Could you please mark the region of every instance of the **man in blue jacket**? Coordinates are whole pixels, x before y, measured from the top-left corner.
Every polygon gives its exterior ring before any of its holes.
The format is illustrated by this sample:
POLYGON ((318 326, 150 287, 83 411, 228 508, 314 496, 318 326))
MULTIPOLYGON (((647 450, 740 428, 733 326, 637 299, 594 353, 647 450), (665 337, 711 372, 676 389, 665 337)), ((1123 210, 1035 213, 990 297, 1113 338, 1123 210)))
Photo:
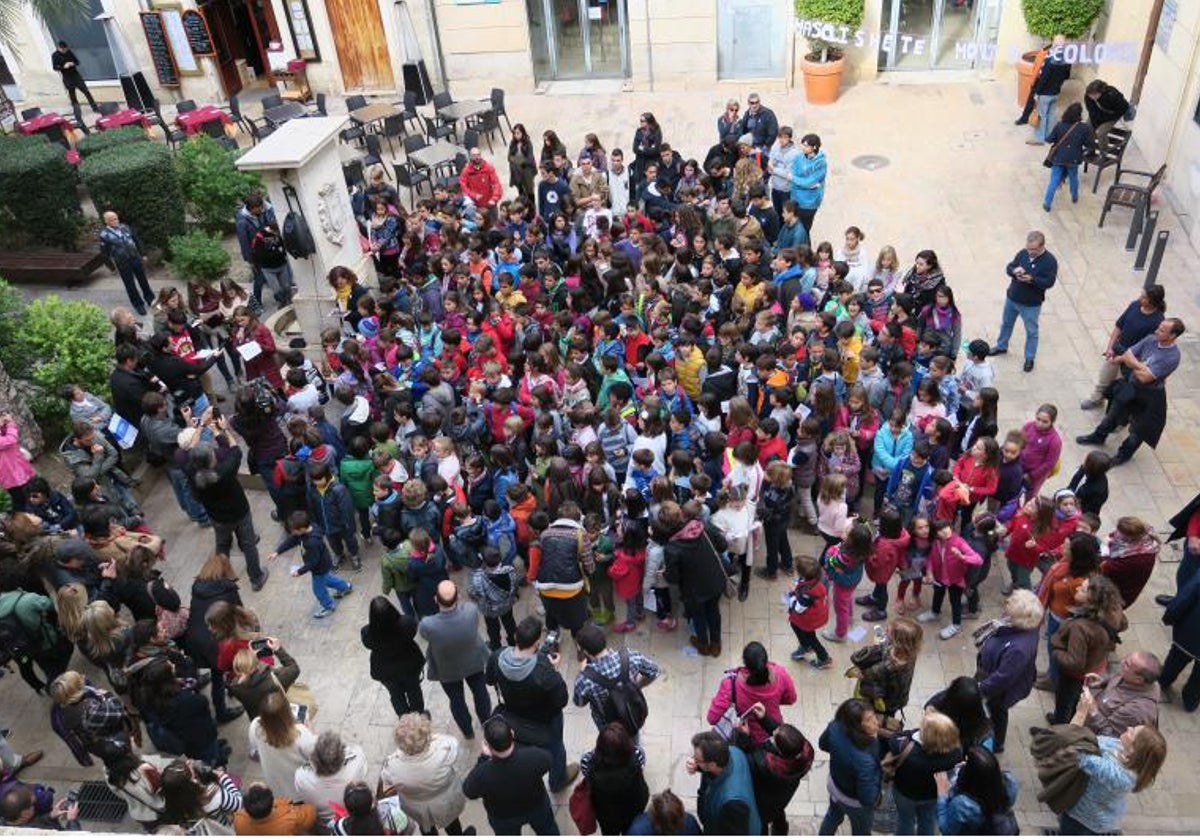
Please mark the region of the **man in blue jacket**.
POLYGON ((990 355, 1003 355, 1008 352, 1007 348, 1017 317, 1021 318, 1026 332, 1024 372, 1029 372, 1033 370, 1038 345, 1040 309, 1047 291, 1054 286, 1057 276, 1057 260, 1046 248, 1044 233, 1034 230, 1027 235, 1025 248, 1018 252, 1005 269, 1010 279, 999 335, 990 355))
POLYGON ((701 780, 698 794, 697 811, 706 835, 753 836, 761 834, 761 821, 755 797, 749 762, 742 750, 727 743, 720 735, 710 731, 697 734, 692 738, 693 756, 686 761, 686 768, 689 773, 701 773, 701 780))

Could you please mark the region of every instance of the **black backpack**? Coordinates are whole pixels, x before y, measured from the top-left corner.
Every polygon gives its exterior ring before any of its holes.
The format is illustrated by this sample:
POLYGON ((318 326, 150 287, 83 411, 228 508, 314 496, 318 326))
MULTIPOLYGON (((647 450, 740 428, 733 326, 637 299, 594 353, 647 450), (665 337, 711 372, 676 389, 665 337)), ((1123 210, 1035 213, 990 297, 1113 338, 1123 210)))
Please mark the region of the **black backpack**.
POLYGON ((27 660, 41 650, 40 639, 23 624, 18 617, 17 610, 20 601, 27 593, 23 593, 16 598, 11 611, 5 616, 0 618, 0 666, 6 666, 11 662, 27 660))
POLYGON ((286 263, 286 252, 283 240, 278 231, 272 225, 267 225, 255 233, 251 243, 251 249, 257 263, 261 266, 267 268, 278 268, 286 263))
POLYGON ((641 689, 632 678, 627 648, 621 648, 619 654, 621 667, 617 678, 609 678, 601 674, 593 665, 589 665, 584 671, 592 681, 606 689, 606 696, 601 705, 601 709, 605 723, 620 722, 631 735, 636 735, 643 726, 648 715, 648 704, 641 689))
POLYGON ((292 257, 300 259, 305 259, 316 253, 316 246, 311 232, 299 204, 294 188, 285 186, 283 191, 289 207, 289 211, 283 223, 282 232, 283 245, 292 257), (293 199, 296 199, 296 206, 293 208, 293 199))

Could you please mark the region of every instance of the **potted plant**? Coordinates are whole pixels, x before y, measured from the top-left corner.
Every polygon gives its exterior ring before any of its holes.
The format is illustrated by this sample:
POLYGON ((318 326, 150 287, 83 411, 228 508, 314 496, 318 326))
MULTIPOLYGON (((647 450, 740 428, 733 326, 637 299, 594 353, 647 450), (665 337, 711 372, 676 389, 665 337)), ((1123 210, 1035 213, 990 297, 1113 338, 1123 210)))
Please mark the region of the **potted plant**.
POLYGON ((175 273, 186 281, 210 284, 219 282, 227 273, 231 264, 231 255, 224 247, 219 237, 201 231, 195 230, 185 235, 170 237, 169 246, 171 255, 170 266, 175 273))
MULTIPOLYGON (((809 36, 809 50, 802 60, 806 100, 813 104, 830 104, 838 98, 844 65, 844 54, 839 44, 819 37, 809 36)), ((821 30, 829 28, 838 33, 848 31, 852 37, 862 23, 864 12, 864 0, 796 0, 796 11, 798 19, 811 21, 819 25, 821 30)))
MULTIPOLYGON (((1105 0, 1022 0, 1021 7, 1028 31, 1046 44, 1057 34, 1065 35, 1069 39, 1077 39, 1085 35, 1105 6, 1105 0)), ((1032 50, 1023 54, 1018 65, 1018 104, 1024 106, 1034 79, 1035 67, 1038 50, 1032 50)))

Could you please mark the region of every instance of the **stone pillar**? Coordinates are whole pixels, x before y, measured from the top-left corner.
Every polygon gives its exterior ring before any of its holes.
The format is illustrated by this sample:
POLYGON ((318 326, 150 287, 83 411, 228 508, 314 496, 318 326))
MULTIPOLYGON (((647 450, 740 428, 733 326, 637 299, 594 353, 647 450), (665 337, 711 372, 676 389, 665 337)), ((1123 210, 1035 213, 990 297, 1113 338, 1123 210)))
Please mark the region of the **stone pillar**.
POLYGON ((289 210, 284 185, 295 188, 300 209, 305 217, 316 247, 316 253, 308 259, 291 261, 298 290, 293 302, 298 324, 311 352, 319 349, 319 333, 324 327, 338 325, 338 318, 328 316, 334 307, 332 292, 325 279, 329 270, 338 265, 349 267, 366 283, 374 283, 374 261, 362 253, 357 226, 343 176, 338 134, 349 122, 345 116, 300 118, 290 121, 241 156, 237 162, 238 169, 258 171, 263 179, 281 226, 289 210))

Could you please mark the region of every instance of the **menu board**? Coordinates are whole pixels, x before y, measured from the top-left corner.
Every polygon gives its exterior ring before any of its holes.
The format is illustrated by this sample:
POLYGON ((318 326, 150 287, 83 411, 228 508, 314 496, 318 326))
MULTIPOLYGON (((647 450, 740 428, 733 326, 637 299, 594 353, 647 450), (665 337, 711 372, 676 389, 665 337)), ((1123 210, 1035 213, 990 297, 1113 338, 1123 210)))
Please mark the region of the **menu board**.
POLYGON ((180 76, 160 12, 140 12, 141 22, 149 47, 152 62, 161 87, 180 87, 180 76))
POLYGON ((195 9, 187 9, 182 12, 182 22, 193 55, 200 57, 213 57, 217 54, 208 25, 202 11, 195 9))
POLYGON ((178 71, 181 76, 196 75, 202 75, 198 62, 191 49, 189 40, 178 8, 160 8, 160 13, 164 28, 169 41, 178 71))

